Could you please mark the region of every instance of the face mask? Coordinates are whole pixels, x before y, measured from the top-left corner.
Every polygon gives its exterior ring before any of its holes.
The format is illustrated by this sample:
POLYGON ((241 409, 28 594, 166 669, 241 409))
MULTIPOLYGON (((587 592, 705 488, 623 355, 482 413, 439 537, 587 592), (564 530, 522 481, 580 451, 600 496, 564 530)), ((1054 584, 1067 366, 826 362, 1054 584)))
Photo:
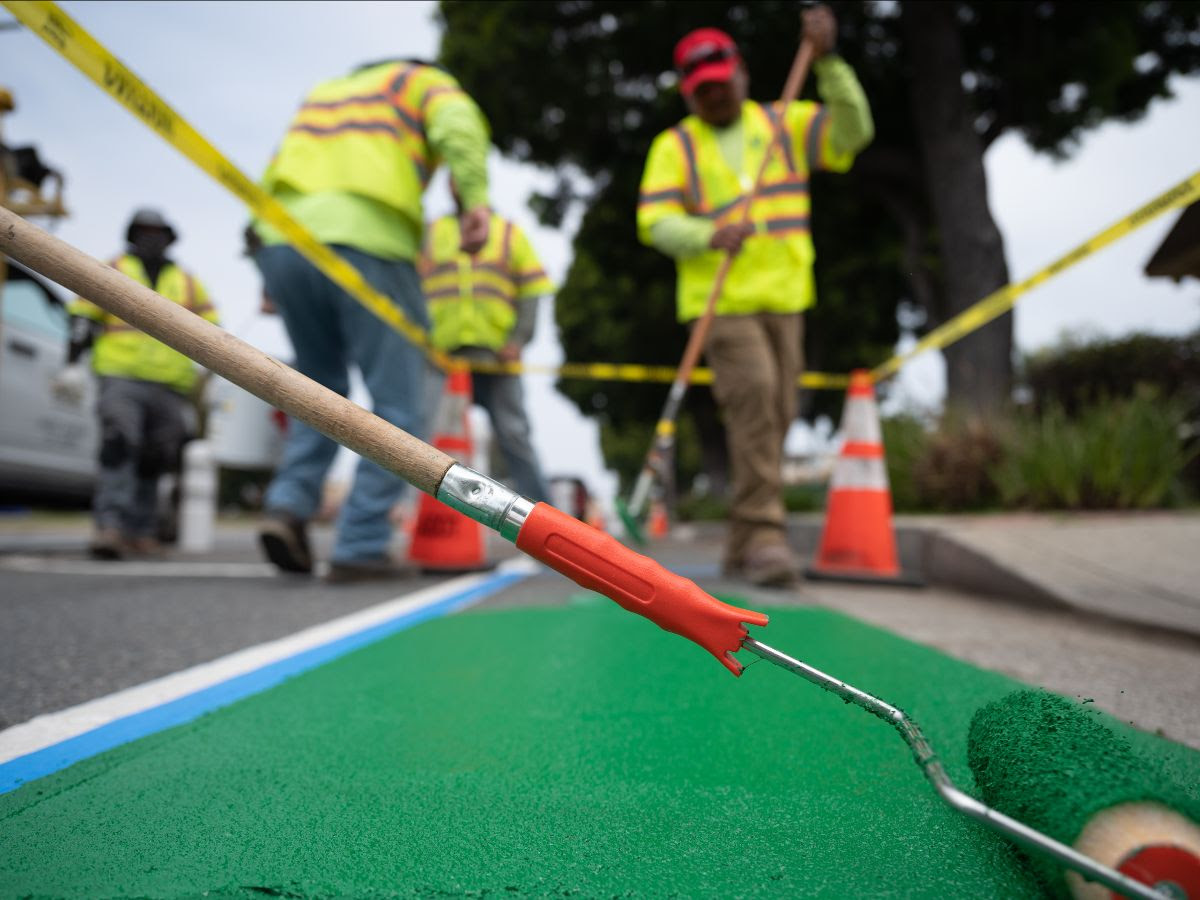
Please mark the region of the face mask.
POLYGON ((134 233, 129 243, 135 254, 140 257, 150 259, 156 259, 162 257, 166 249, 172 242, 169 232, 161 229, 138 229, 134 233))

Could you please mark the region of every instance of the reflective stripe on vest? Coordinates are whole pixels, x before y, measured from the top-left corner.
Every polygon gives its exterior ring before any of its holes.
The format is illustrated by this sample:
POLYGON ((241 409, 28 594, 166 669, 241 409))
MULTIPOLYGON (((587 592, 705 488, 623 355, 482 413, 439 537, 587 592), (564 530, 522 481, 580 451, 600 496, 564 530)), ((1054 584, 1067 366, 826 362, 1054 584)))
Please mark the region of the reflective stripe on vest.
MULTIPOLYGON (((812 268, 814 253, 810 233, 809 162, 806 155, 799 155, 787 128, 773 153, 749 216, 757 232, 745 241, 733 264, 716 307, 719 314, 734 315, 761 312, 791 313, 801 311, 815 302, 812 268)), ((781 117, 781 110, 749 101, 743 106, 742 123, 745 147, 741 174, 731 170, 722 153, 712 128, 693 115, 672 130, 680 144, 685 171, 680 180, 686 185, 684 203, 688 214, 708 218, 719 227, 740 221, 745 181, 755 176, 781 117)), ((678 261, 677 305, 680 319, 686 321, 701 316, 723 254, 714 250, 678 261)), ((787 122, 796 128, 795 115, 816 115, 814 104, 797 104, 787 122)))
POLYGON ((430 109, 439 99, 463 93, 454 78, 434 67, 409 63, 386 63, 321 83, 308 95, 293 120, 264 177, 264 186, 269 192, 284 186, 307 194, 328 191, 355 193, 374 199, 411 217, 416 224, 422 222, 421 195, 437 165, 426 139, 425 124, 430 109))
POLYGON ((431 340, 435 347, 446 351, 468 346, 498 350, 505 345, 516 322, 517 289, 521 280, 513 270, 511 256, 513 236, 513 225, 494 214, 490 222, 488 238, 483 248, 473 256, 459 252, 460 236, 458 219, 450 216, 437 220, 429 229, 421 263, 422 284, 432 323, 431 340))
MULTIPOLYGON (((194 363, 184 355, 109 314, 105 314, 101 322, 103 329, 95 342, 92 352, 92 365, 97 374, 160 383, 184 393, 191 389, 196 379, 194 363)), ((168 264, 159 272, 156 284, 152 284, 141 261, 132 255, 124 255, 112 261, 110 265, 128 277, 154 290, 165 298, 201 315, 212 310, 211 302, 197 303, 198 292, 193 277, 174 264, 168 264)))

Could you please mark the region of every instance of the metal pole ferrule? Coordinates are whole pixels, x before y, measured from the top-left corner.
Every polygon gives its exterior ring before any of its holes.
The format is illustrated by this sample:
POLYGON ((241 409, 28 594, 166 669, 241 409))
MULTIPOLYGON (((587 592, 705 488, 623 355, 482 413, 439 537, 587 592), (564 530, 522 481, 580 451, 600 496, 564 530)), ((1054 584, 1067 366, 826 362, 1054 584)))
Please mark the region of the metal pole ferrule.
POLYGON ((490 478, 468 467, 456 463, 449 468, 443 477, 435 495, 438 500, 498 533, 508 541, 515 543, 519 533, 534 506, 534 502, 490 478))

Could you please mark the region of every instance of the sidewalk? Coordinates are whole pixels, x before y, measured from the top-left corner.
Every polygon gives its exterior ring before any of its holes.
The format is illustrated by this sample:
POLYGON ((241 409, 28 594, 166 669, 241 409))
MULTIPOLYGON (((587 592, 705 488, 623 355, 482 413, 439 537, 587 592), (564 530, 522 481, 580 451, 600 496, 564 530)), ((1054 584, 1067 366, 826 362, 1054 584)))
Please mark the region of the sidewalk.
POLYGON ((1191 512, 1157 512, 1153 513, 1003 514, 970 516, 900 517, 897 526, 931 530, 943 539, 975 553, 1062 605, 1117 619, 1200 635, 1200 514, 1191 512))
MULTIPOLYGON (((1034 606, 1070 608, 1113 619, 1200 636, 1200 513, 1190 512, 1054 514, 1017 513, 943 516, 897 516, 896 529, 903 566, 936 584, 1034 606)), ((88 521, 84 513, 0 517, 0 554, 48 554, 86 560, 88 521)), ((253 518, 220 521, 213 552, 199 555, 169 554, 176 561, 260 564, 265 575, 271 572, 259 555, 253 518)), ((802 560, 811 559, 820 537, 823 520, 819 515, 796 516, 790 523, 793 542, 802 560)), ((318 556, 326 555, 331 538, 328 525, 317 525, 312 536, 318 556)), ((503 558, 515 553, 509 544, 489 533, 490 558, 503 558)), ((702 523, 697 529, 716 534, 724 528, 721 523, 702 523)), ((403 552, 405 536, 397 534, 397 551, 403 552)))

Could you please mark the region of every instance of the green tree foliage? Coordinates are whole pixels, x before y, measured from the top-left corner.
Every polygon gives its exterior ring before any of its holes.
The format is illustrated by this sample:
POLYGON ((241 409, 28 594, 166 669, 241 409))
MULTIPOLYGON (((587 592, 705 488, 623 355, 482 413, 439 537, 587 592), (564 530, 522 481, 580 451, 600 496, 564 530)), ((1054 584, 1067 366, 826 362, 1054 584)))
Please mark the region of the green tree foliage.
MULTIPOLYGON (((532 202, 545 223, 558 223, 576 200, 587 205, 574 243, 575 259, 557 299, 557 318, 568 359, 675 364, 687 334, 673 319, 673 265, 635 240, 635 194, 646 152, 655 134, 677 122, 684 112, 670 68, 674 42, 689 29, 712 24, 730 31, 744 51, 755 98, 769 99, 779 94, 798 41, 799 5, 791 2, 617 2, 613 0, 556 0, 552 2, 441 0, 445 29, 440 58, 484 108, 503 152, 559 173, 558 187, 532 202)), ((985 247, 988 273, 981 280, 959 270, 978 261, 941 258, 938 232, 962 226, 930 199, 955 185, 932 184, 922 157, 937 148, 943 132, 914 114, 912 43, 928 37, 929 5, 909 3, 833 3, 839 22, 839 51, 855 68, 872 103, 878 135, 849 176, 815 176, 813 186, 819 305, 806 318, 809 368, 842 371, 885 359, 898 334, 897 309, 912 311, 907 320, 932 326, 980 297, 977 286, 1003 272, 1003 244, 985 247)), ((1200 68, 1200 1, 1042 2, 953 4, 960 70, 934 70, 933 77, 965 94, 969 140, 958 145, 979 157, 999 135, 1014 129, 1039 150, 1065 156, 1086 130, 1109 118, 1136 119, 1154 98, 1169 96, 1168 77, 1200 68)), ((601 417, 607 460, 626 475, 641 460, 665 387, 572 381, 558 385, 585 413, 601 417)), ((719 471, 720 432, 708 390, 691 390, 687 410, 712 472, 719 471)), ((1011 323, 1003 320, 963 344, 958 359, 969 365, 983 345, 1011 342, 1011 323)), ((977 184, 969 188, 972 215, 990 220, 985 192, 977 184)), ((808 411, 830 410, 839 398, 825 393, 809 396, 808 411)), ((960 390, 956 359, 951 357, 951 393, 960 390)), ((990 390, 1003 390, 1009 374, 1003 371, 990 390)), ((937 65, 923 54, 916 67, 937 65)), ((811 77, 804 96, 816 98, 811 77)))

